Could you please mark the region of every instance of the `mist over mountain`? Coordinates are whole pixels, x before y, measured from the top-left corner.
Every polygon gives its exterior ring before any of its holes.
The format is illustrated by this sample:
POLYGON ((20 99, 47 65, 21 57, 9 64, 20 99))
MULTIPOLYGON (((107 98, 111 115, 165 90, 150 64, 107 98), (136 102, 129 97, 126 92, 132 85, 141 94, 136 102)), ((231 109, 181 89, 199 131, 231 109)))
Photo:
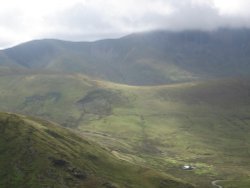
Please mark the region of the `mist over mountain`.
POLYGON ((229 1, 225 0, 104 0, 45 0, 41 1, 23 0, 0 0, 0 161, 0 188, 213 188, 250 188, 250 7, 250 0, 229 1))
POLYGON ((132 34, 118 39, 110 39, 93 42, 70 42, 50 39, 30 41, 11 48, 0 51, 0 56, 1 66, 9 70, 17 69, 37 71, 43 70, 70 73, 82 73, 94 78, 107 80, 114 82, 135 85, 152 85, 200 80, 225 77, 237 77, 249 75, 250 69, 249 58, 250 48, 250 29, 243 29, 220 29, 213 31, 201 31, 195 30, 177 32, 163 31, 156 31, 132 34))

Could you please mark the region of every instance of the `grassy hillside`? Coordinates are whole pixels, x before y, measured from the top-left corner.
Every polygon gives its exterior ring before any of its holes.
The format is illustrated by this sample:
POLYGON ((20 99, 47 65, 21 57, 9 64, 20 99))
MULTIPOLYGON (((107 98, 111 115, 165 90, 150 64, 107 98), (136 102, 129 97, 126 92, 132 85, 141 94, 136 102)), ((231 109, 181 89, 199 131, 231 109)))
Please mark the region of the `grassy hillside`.
POLYGON ((96 144, 87 140, 75 133, 66 129, 62 128, 47 121, 14 114, 4 113, 0 113, 0 167, 0 187, 38 187, 56 187, 60 188, 65 187, 84 187, 88 188, 92 187, 113 188, 131 187, 138 188, 143 187, 148 188, 157 187, 190 188, 194 186, 184 183, 165 175, 144 167, 136 166, 118 159, 112 154, 105 149, 96 144))
POLYGON ((170 83, 175 83, 191 81, 199 79, 216 78, 232 76, 249 75, 250 67, 249 63, 250 37, 250 31, 247 29, 222 29, 210 32, 196 31, 189 31, 177 32, 159 31, 133 34, 119 39, 108 40, 104 40, 93 42, 70 42, 55 40, 42 40, 28 42, 12 48, 0 51, 0 62, 8 64, 15 64, 31 70, 46 70, 73 73, 82 73, 95 78, 133 85, 154 85, 170 83))
POLYGON ((100 143, 104 143, 114 150, 119 150, 121 155, 128 157, 132 161, 150 164, 156 168, 164 170, 190 182, 196 183, 202 187, 210 187, 210 182, 214 179, 226 179, 224 180, 240 179, 239 183, 250 178, 249 159, 250 146, 249 105, 250 99, 249 92, 250 86, 248 80, 225 80, 216 82, 204 83, 181 84, 176 85, 152 87, 140 87, 120 86, 121 90, 129 95, 130 105, 126 108, 116 108, 110 116, 97 120, 92 121, 88 123, 80 123, 80 130, 86 131, 85 135, 94 136, 100 143), (187 173, 179 168, 184 164, 191 164, 197 167, 195 170, 187 173), (101 136, 100 133, 106 133, 101 136))
POLYGON ((218 81, 202 82, 156 86, 130 86, 101 81, 94 81, 85 76, 78 74, 39 74, 28 74, 2 75, 0 81, 0 109, 6 111, 12 111, 30 114, 58 122, 64 126, 76 129, 83 136, 98 143, 109 150, 114 156, 130 163, 157 169, 203 188, 211 187, 211 181, 218 179, 233 181, 237 185, 247 184, 250 174, 249 162, 250 148, 250 119, 249 115, 250 109, 250 98, 249 94, 250 86, 248 79, 227 79, 218 81), (193 164, 196 168, 191 171, 185 171, 180 168, 185 164, 193 164))

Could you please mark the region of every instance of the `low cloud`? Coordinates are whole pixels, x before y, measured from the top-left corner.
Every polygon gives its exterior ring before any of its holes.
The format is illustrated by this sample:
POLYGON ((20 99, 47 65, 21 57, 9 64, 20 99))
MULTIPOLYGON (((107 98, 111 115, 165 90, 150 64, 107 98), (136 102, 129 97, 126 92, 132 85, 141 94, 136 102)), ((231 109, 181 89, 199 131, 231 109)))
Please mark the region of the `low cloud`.
POLYGON ((52 2, 44 0, 38 4, 30 0, 25 0, 21 1, 15 0, 4 1, 0 0, 1 5, 0 10, 0 48, 15 44, 21 42, 38 38, 57 38, 67 40, 81 41, 86 40, 94 40, 104 38, 111 38, 118 37, 133 32, 161 29, 174 30, 196 29, 205 30, 212 30, 221 27, 250 27, 250 12, 249 14, 250 2, 247 0, 239 0, 231 2, 224 0, 182 0, 178 1, 174 0, 125 0, 108 0, 104 1, 100 0, 56 0, 52 2))

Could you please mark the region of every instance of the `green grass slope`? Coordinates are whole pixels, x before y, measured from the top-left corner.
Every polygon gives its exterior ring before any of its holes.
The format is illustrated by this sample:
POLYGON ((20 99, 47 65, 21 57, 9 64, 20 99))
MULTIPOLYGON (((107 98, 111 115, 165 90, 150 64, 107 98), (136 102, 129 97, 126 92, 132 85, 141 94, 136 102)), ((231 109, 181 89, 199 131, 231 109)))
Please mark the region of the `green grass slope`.
MULTIPOLYGON (((250 123, 249 119, 250 105, 250 98, 249 91, 250 87, 248 79, 228 79, 218 81, 150 87, 142 87, 120 86, 120 90, 128 96, 130 102, 128 106, 119 107, 114 109, 111 115, 95 120, 80 123, 79 129, 91 138, 96 140, 109 146, 112 150, 119 151, 120 155, 127 157, 132 161, 151 165, 188 181, 195 183, 201 187, 211 187, 211 180, 220 179, 230 180, 239 179, 238 184, 250 178, 249 158, 250 154, 250 123), (188 172, 179 169, 184 164, 191 164, 197 167, 194 171, 188 172)), ((106 86, 113 88, 116 86, 106 86)))
POLYGON ((105 149, 94 143, 86 140, 75 133, 66 129, 62 128, 47 121, 9 113, 0 113, 0 187, 14 187, 33 188, 46 187, 63 188, 84 187, 89 188, 94 187, 106 188, 139 187, 152 188, 157 187, 162 188, 166 187, 181 188, 189 188, 193 187, 163 174, 143 167, 133 165, 118 159, 112 154, 105 149))
POLYGON ((194 82, 190 83, 156 86, 131 86, 102 81, 92 80, 80 74, 33 73, 29 74, 2 75, 0 81, 0 111, 12 111, 36 116, 55 121, 66 127, 74 128, 83 136, 98 143, 109 150, 116 157, 133 164, 138 164, 164 172, 203 188, 211 188, 211 180, 222 179, 240 185, 247 184, 250 177, 249 159, 250 151, 250 116, 250 99, 249 92, 250 88, 249 79, 229 79, 205 82, 194 82), (180 168, 185 164, 193 164, 196 168, 191 171, 185 171, 180 168))

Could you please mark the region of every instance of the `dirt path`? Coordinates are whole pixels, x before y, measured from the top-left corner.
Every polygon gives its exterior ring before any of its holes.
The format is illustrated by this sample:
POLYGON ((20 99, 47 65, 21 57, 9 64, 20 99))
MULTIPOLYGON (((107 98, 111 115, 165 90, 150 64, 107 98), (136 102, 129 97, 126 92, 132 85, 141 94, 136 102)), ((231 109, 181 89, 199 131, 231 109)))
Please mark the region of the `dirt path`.
POLYGON ((134 164, 133 161, 133 159, 131 157, 123 155, 118 152, 113 150, 111 153, 118 158, 118 159, 123 160, 130 163, 134 164))
POLYGON ((214 180, 216 181, 212 181, 211 183, 214 187, 219 188, 223 188, 223 186, 217 184, 222 181, 224 180, 214 180))

